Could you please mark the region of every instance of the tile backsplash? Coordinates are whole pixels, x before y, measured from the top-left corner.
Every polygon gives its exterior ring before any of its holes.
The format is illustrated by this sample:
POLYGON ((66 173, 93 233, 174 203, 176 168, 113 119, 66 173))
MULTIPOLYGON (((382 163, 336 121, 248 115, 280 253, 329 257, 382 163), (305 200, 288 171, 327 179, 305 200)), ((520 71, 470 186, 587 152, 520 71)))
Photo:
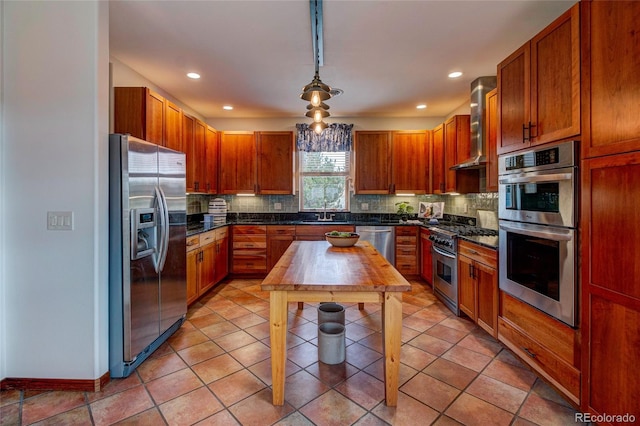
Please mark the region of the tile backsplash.
MULTIPOLYGON (((489 210, 498 212, 498 193, 493 192, 489 193, 462 194, 458 195, 420 195, 412 197, 389 195, 350 195, 350 212, 355 213, 396 213, 395 203, 402 201, 408 201, 417 213, 419 202, 445 202, 444 213, 448 214, 472 217, 477 217, 477 210, 489 210)), ((227 202, 228 212, 243 213, 298 213, 299 195, 277 195, 246 197, 234 195, 218 195, 188 194, 187 199, 187 214, 207 213, 209 200, 216 198, 222 198, 227 202)))

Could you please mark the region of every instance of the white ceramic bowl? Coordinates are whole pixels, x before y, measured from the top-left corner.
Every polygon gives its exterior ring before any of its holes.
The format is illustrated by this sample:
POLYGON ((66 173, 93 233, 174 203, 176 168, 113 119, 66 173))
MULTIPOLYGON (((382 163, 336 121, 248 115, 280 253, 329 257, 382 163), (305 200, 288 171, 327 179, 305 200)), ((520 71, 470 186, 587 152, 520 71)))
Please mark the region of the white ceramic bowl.
POLYGON ((359 239, 359 234, 355 233, 350 233, 350 236, 333 236, 329 233, 325 233, 326 240, 331 244, 336 247, 350 247, 354 245, 359 239))

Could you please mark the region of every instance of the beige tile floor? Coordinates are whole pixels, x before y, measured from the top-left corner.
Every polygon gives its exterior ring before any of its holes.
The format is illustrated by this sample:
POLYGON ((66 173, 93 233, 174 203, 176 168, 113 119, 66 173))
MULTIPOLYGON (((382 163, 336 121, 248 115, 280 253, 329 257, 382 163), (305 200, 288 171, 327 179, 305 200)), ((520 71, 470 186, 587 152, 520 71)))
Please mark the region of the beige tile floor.
POLYGON ((128 378, 113 380, 99 393, 47 391, 3 391, 0 395, 0 425, 283 425, 534 425, 574 425, 574 409, 497 341, 466 319, 453 316, 432 294, 430 287, 419 281, 412 281, 412 291, 404 296, 399 402, 396 408, 386 407, 384 397, 380 306, 367 303, 363 312, 354 305, 346 305, 347 341, 346 362, 334 366, 318 362, 317 339, 317 306, 309 304, 299 311, 296 304, 290 304, 287 375, 284 407, 271 405, 271 390, 268 312, 268 293, 260 291, 260 280, 235 280, 223 282, 191 307, 184 325, 128 378))

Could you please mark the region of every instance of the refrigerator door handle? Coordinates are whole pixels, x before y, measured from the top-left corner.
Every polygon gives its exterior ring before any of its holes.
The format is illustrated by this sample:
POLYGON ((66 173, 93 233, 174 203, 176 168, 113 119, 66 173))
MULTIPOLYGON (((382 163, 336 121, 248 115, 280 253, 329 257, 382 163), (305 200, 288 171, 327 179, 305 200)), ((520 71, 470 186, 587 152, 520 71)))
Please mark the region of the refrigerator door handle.
POLYGON ((157 247, 157 254, 154 258, 154 266, 156 273, 160 273, 162 269, 163 263, 162 259, 165 249, 165 237, 164 239, 165 227, 164 200, 163 200, 160 188, 157 185, 154 189, 157 204, 157 208, 159 219, 158 227, 157 232, 157 237, 158 242, 157 247))
POLYGON ((160 195, 161 214, 161 246, 159 263, 158 272, 162 271, 164 267, 167 257, 169 242, 169 216, 168 205, 166 200, 166 196, 164 192, 161 187, 157 187, 158 191, 160 195))

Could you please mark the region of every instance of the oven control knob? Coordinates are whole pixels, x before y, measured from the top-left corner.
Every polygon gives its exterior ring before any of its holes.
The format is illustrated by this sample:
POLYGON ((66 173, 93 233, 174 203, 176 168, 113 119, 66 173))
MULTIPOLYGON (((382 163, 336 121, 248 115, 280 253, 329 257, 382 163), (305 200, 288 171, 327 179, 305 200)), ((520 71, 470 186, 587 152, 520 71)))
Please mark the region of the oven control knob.
POLYGON ((445 244, 446 246, 451 247, 453 246, 452 242, 450 241, 446 241, 445 244))

